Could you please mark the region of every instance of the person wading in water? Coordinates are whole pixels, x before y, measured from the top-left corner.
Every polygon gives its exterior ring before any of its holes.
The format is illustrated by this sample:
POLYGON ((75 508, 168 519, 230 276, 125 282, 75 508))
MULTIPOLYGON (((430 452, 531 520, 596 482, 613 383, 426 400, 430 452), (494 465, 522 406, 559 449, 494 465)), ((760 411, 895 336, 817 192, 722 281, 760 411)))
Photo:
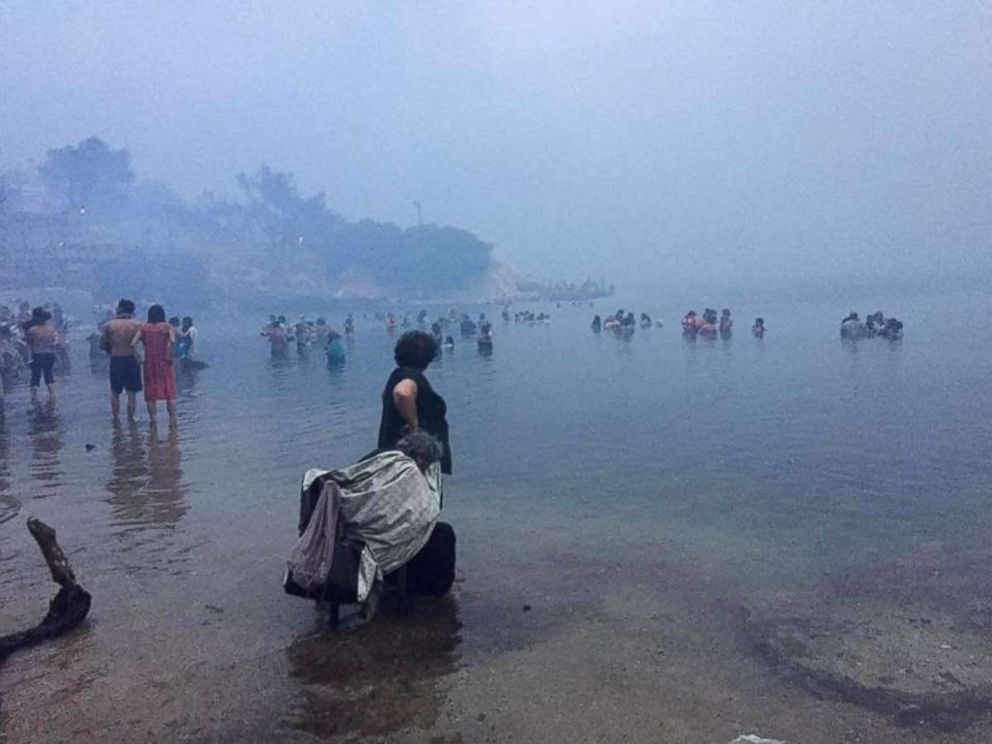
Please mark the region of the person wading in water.
POLYGON ((116 317, 106 322, 101 333, 100 348, 111 355, 109 375, 110 379, 112 414, 114 419, 119 418, 120 406, 120 396, 123 391, 127 391, 127 414, 130 421, 134 418, 136 405, 136 394, 142 390, 141 369, 132 343, 143 325, 134 318, 135 306, 131 300, 123 299, 118 304, 116 317))

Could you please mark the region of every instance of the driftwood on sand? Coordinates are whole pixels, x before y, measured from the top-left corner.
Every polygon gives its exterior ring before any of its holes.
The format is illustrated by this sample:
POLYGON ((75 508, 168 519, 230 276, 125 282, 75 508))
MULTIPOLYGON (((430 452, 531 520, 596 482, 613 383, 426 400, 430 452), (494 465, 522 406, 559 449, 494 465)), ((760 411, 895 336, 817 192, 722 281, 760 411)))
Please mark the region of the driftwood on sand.
POLYGON ((47 614, 38 625, 27 630, 0 637, 0 662, 15 651, 35 645, 45 640, 59 636, 77 627, 87 616, 91 603, 91 595, 77 584, 74 573, 64 553, 56 541, 56 530, 32 516, 27 522, 28 530, 38 544, 53 579, 61 587, 50 602, 47 614))

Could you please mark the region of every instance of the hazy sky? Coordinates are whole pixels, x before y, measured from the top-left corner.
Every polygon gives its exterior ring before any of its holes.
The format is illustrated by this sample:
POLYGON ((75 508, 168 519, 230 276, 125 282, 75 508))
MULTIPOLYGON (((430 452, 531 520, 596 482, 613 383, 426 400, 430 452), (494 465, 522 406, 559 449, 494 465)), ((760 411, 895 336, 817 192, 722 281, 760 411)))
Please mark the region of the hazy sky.
POLYGON ((139 176, 163 180, 185 193, 234 191, 233 175, 263 162, 293 172, 304 192, 325 191, 331 205, 350 218, 372 217, 414 223, 413 199, 422 201, 425 220, 464 226, 496 246, 496 256, 539 275, 602 276, 645 282, 695 275, 755 280, 782 276, 988 272, 992 259, 992 2, 919 1, 587 2, 255 2, 227 0, 157 2, 0 0, 0 165, 9 166, 94 134, 131 149, 139 176))

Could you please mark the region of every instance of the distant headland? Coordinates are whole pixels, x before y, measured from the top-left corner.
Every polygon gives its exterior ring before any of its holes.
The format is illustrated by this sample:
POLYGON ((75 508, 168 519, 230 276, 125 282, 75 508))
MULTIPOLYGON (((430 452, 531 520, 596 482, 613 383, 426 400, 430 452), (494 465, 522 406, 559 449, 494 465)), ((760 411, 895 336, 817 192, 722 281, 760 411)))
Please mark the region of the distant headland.
POLYGON ((127 148, 115 149, 96 136, 75 144, 48 151, 41 165, 0 172, 0 289, 64 287, 112 298, 126 285, 134 295, 189 304, 253 304, 267 297, 440 301, 588 300, 613 293, 604 280, 578 283, 532 279, 493 259, 493 247, 468 230, 446 225, 424 224, 406 228, 367 219, 351 222, 329 206, 324 194, 301 195, 291 174, 262 165, 254 173, 237 175, 238 198, 207 195, 189 201, 163 184, 137 180, 127 148))

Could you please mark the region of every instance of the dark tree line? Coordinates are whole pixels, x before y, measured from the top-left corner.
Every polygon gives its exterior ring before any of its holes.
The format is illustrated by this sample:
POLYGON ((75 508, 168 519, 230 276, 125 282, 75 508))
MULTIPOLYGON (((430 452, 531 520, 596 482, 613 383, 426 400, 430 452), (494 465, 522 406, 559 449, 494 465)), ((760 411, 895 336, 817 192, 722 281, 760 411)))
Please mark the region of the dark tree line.
POLYGON ((129 271, 150 253, 164 268, 175 255, 188 257, 182 263, 188 274, 203 269, 196 264, 224 252, 265 255, 292 268, 301 256, 309 272, 318 272, 331 282, 357 273, 389 293, 427 296, 460 287, 482 275, 490 265, 491 247, 466 230, 434 225, 405 228, 373 220, 349 221, 329 206, 324 194, 304 195, 296 187, 292 175, 263 165, 253 173, 237 175, 239 198, 204 196, 194 201, 186 200, 162 184, 141 182, 135 177, 128 149, 115 149, 95 136, 76 144, 50 150, 35 173, 9 172, 0 175, 0 251, 34 250, 40 245, 84 254, 86 245, 104 266, 126 263, 129 271))

